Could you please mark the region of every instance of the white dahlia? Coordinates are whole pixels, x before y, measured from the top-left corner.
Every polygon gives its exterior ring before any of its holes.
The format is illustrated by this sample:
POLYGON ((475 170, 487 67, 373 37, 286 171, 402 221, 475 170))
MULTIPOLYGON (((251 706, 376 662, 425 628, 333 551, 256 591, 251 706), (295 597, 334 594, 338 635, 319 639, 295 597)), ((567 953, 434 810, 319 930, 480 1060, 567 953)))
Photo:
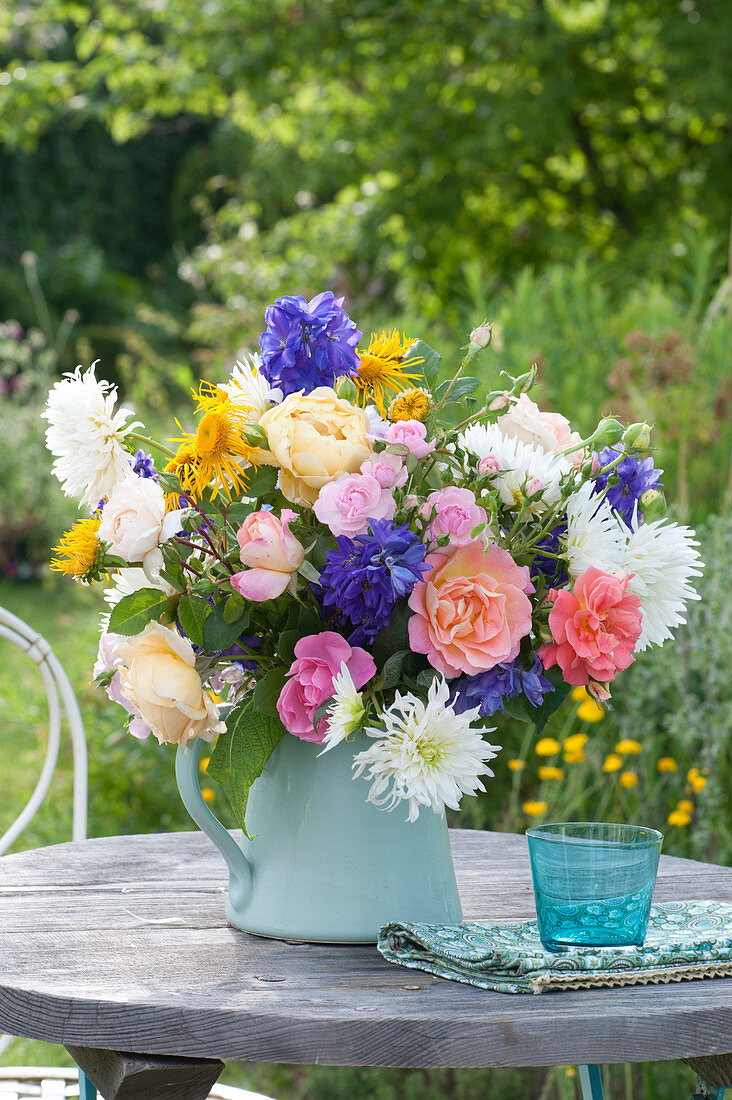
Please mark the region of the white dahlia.
POLYGON ((640 597, 642 613, 642 629, 635 651, 641 651, 652 645, 659 645, 673 636, 671 631, 687 621, 684 617, 687 601, 701 599, 692 584, 692 578, 701 576, 703 565, 700 559, 693 529, 662 519, 639 525, 638 530, 629 534, 622 569, 631 576, 628 589, 640 597))
POLYGON ((567 518, 567 546, 565 555, 570 576, 575 579, 582 575, 589 567, 593 566, 609 574, 620 575, 626 572, 625 561, 627 536, 628 530, 606 500, 592 493, 590 483, 585 483, 568 498, 566 506, 567 518))
POLYGON ((50 389, 46 411, 41 414, 48 422, 46 445, 54 457, 53 472, 60 482, 65 494, 94 509, 102 498, 108 495, 129 469, 129 453, 123 445, 124 436, 140 424, 125 424, 132 411, 122 408, 114 412, 118 389, 110 383, 95 377, 95 362, 83 375, 80 367, 66 375, 50 389))
POLYGON ((408 821, 417 820, 421 806, 430 807, 435 813, 443 814, 445 805, 457 810, 462 794, 485 790, 478 775, 494 775, 486 763, 495 757, 501 746, 490 745, 471 724, 480 714, 478 707, 457 715, 449 700, 449 688, 443 677, 434 680, 429 690, 427 704, 410 693, 405 696, 396 693, 395 702, 380 715, 384 728, 367 727, 365 733, 374 740, 368 749, 354 756, 354 779, 364 774, 372 783, 367 800, 390 810, 403 800, 409 803, 408 821))
POLYGON ((261 416, 277 398, 276 392, 271 390, 269 383, 259 369, 259 356, 243 355, 243 361, 237 361, 231 372, 229 382, 219 385, 220 389, 227 393, 230 400, 234 405, 245 413, 245 419, 249 422, 257 422, 261 416))
POLYGON ((494 458, 497 464, 495 483, 504 504, 511 506, 526 493, 532 495, 541 489, 541 495, 534 505, 550 506, 560 501, 562 480, 570 475, 572 468, 568 461, 560 455, 549 453, 537 444, 531 445, 503 434, 497 425, 490 424, 475 424, 466 429, 459 438, 460 446, 480 459, 494 458))
POLYGON ((340 671, 333 679, 333 702, 331 706, 327 729, 323 742, 323 752, 327 751, 348 737, 360 725, 365 713, 361 692, 357 691, 345 661, 341 662, 340 671))

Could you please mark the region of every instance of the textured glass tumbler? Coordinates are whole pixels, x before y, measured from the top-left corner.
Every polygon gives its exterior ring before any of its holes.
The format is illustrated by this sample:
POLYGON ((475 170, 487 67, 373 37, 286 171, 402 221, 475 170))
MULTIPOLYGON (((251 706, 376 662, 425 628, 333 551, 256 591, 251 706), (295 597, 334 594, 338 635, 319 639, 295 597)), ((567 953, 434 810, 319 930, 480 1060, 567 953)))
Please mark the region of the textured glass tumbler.
POLYGON ((643 945, 663 837, 659 831, 644 827, 606 823, 569 823, 541 824, 527 830, 527 834, 540 937, 543 945, 550 951, 561 952, 571 947, 643 945))

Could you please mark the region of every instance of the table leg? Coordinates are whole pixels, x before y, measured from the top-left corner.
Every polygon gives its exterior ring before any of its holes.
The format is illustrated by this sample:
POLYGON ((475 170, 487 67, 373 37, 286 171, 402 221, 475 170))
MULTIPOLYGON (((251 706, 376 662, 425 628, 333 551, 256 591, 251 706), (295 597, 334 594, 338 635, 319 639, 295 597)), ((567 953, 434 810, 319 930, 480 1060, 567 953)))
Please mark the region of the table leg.
POLYGON ((578 1067, 582 1096, 582 1100, 604 1100, 604 1095, 599 1066, 595 1065, 582 1065, 578 1067))
POLYGON ((704 1100, 732 1100, 732 1054, 718 1055, 683 1059, 697 1074, 697 1090, 694 1096, 704 1100))
POLYGON ((84 1070, 79 1069, 79 1094, 80 1100, 97 1100, 97 1090, 83 1071, 84 1070))
MULTIPOLYGON (((103 1100, 205 1100, 223 1069, 223 1062, 212 1059, 193 1059, 140 1054, 73 1046, 65 1047, 93 1088, 97 1089, 103 1100)), ((81 1100, 93 1100, 95 1094, 92 1090, 85 1096, 81 1092, 81 1100)))

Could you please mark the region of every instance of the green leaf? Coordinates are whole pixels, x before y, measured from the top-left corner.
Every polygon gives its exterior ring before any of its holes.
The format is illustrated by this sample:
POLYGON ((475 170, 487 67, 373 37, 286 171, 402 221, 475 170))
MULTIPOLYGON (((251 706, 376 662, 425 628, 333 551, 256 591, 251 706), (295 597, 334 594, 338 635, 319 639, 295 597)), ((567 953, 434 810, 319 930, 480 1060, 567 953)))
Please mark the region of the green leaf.
POLYGON ((411 613, 406 601, 398 603, 393 612, 390 623, 377 634, 373 644, 372 655, 378 667, 382 667, 391 655, 397 652, 409 649, 407 623, 411 613))
POLYGON ((286 679, 286 670, 282 666, 270 670, 258 678, 254 690, 254 707, 265 716, 279 719, 276 704, 280 695, 286 679))
POLYGON ((178 620, 182 629, 195 645, 202 646, 204 642, 204 625, 212 609, 210 603, 203 596, 188 594, 181 597, 178 607, 178 620))
POLYGON ((241 619, 245 612, 246 606, 242 597, 237 593, 233 593, 225 602, 223 615, 224 621, 227 625, 231 625, 241 619))
POLYGON ((571 685, 566 683, 558 666, 554 666, 542 673, 555 687, 554 691, 543 696, 542 704, 538 707, 534 707, 526 701, 526 712, 528 719, 536 724, 537 734, 541 733, 549 718, 561 705, 571 690, 571 685))
POLYGON ((112 611, 109 624, 109 632, 124 635, 135 635, 141 632, 150 621, 159 619, 169 605, 169 597, 159 589, 142 589, 122 598, 112 611))
POLYGON ((212 653, 227 649, 246 631, 249 617, 248 609, 239 619, 232 623, 227 623, 224 618, 226 599, 220 599, 216 604, 205 621, 203 635, 204 646, 207 652, 212 653))
POLYGON ((298 641, 304 636, 302 631, 298 628, 284 630, 279 636, 277 646, 277 652, 279 657, 285 665, 291 664, 294 659, 294 648, 298 641))
POLYGON ((424 362, 414 366, 420 372, 431 387, 436 383, 442 360, 440 354, 419 338, 410 348, 402 361, 407 367, 411 358, 423 358, 424 362))
POLYGON ((381 671, 381 686, 384 691, 397 686, 401 679, 402 668, 406 659, 411 655, 409 650, 401 650, 394 653, 386 660, 381 671))
POLYGON ((434 681, 440 674, 434 669, 422 669, 417 676, 417 685, 421 690, 428 691, 434 681))
POLYGON ((318 724, 321 719, 330 715, 331 709, 335 699, 331 697, 319 706, 316 710, 313 716, 313 728, 316 733, 317 731, 318 724))
POLYGON ((435 392, 435 398, 438 402, 443 400, 449 391, 448 403, 456 401, 465 396, 474 392, 481 384, 479 380, 473 377, 461 377, 451 384, 451 380, 443 381, 437 388, 435 392))
POLYGON ((263 466, 253 471, 249 479, 245 494, 250 497, 256 498, 265 496, 270 494, 275 490, 278 476, 278 468, 269 466, 263 466))
POLYGON ((318 583, 320 579, 320 574, 317 569, 313 566, 311 562, 305 559, 302 563, 298 570, 298 573, 310 582, 318 583))
POLYGON ((249 701, 235 707, 226 720, 227 732, 219 738, 207 766, 207 774, 223 786, 239 824, 247 836, 245 818, 248 795, 252 784, 265 768, 273 750, 286 731, 279 720, 256 712, 249 701))

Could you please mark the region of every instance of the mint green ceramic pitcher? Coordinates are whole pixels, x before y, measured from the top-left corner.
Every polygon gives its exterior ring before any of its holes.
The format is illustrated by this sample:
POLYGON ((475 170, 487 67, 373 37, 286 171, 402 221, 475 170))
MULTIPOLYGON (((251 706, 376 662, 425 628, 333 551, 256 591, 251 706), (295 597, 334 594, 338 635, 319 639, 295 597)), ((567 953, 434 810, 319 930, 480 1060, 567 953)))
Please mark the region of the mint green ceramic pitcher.
POLYGON ((286 734, 275 748, 264 772, 252 785, 247 808, 247 829, 254 839, 237 842, 212 813, 200 794, 198 761, 204 743, 197 739, 177 751, 176 774, 182 800, 194 820, 218 847, 228 866, 230 883, 225 917, 237 929, 270 937, 319 942, 375 942, 380 927, 392 920, 455 923, 462 919, 445 818, 423 807, 416 822, 406 822, 406 803, 387 813, 365 800, 369 789, 366 779, 352 779, 351 763, 359 745, 344 742, 320 756, 322 747, 286 734))

